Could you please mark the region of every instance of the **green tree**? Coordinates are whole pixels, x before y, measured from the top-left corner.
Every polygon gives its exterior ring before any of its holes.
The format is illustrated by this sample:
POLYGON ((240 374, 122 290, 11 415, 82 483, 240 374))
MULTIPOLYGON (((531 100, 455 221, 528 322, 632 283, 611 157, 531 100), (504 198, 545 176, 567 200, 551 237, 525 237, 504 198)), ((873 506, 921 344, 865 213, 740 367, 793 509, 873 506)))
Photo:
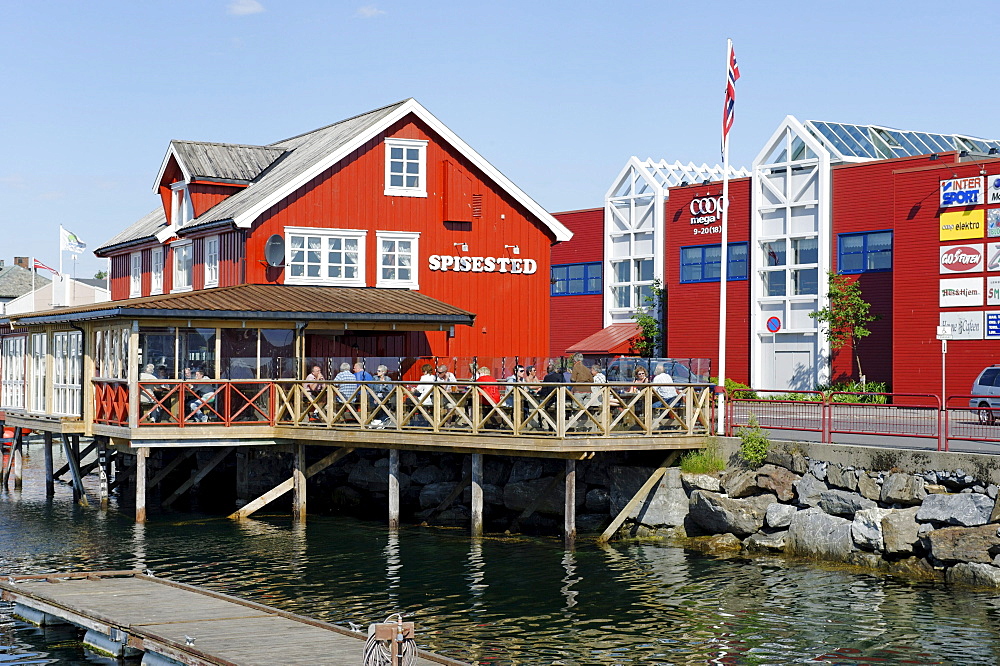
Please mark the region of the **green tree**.
POLYGON ((657 356, 663 345, 664 332, 662 324, 662 307, 664 292, 660 279, 656 278, 650 286, 649 294, 644 297, 644 305, 638 307, 634 318, 641 331, 641 336, 632 342, 632 353, 647 357, 657 356))
POLYGON ((864 377, 860 359, 857 353, 857 342, 870 335, 869 324, 882 317, 870 312, 871 305, 863 299, 859 285, 849 277, 832 271, 828 273, 829 281, 828 305, 820 310, 810 313, 810 317, 818 321, 833 350, 838 351, 847 344, 851 345, 852 359, 857 365, 859 377, 864 377))
POLYGON ((107 278, 108 276, 108 272, 102 270, 95 273, 94 278, 97 279, 102 280, 107 278))

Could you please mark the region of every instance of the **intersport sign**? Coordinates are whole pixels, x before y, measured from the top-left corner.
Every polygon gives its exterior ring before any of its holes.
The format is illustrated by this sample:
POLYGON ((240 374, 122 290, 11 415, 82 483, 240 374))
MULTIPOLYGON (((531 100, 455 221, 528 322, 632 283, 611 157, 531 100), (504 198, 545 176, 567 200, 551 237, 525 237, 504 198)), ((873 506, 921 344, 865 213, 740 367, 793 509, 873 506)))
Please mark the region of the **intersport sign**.
POLYGON ((985 179, 981 176, 976 177, 962 178, 940 181, 940 208, 980 205, 984 203, 985 179))
POLYGON ((940 248, 940 274, 946 274, 983 272, 984 263, 984 244, 970 244, 968 245, 960 245, 944 246, 940 248))

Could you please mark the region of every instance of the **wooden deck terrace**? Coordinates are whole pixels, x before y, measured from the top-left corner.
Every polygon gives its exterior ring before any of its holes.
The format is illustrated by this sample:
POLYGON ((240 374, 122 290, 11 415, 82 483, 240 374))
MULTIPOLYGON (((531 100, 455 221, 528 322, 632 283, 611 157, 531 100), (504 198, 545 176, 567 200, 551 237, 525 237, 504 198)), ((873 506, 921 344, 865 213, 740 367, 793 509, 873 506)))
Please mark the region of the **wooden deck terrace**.
MULTIPOLYGON (((127 383, 113 380, 94 380, 95 403, 92 421, 83 423, 84 432, 154 446, 179 446, 302 441, 379 448, 396 448, 577 457, 583 452, 691 448, 712 430, 713 403, 711 390, 703 385, 659 385, 599 384, 591 385, 547 384, 540 387, 509 383, 453 382, 422 385, 402 382, 218 381, 171 381, 127 383)), ((29 428, 30 415, 12 414, 9 422, 29 428)))
MULTIPOLYGON (((15 614, 37 624, 73 624, 87 631, 83 642, 120 657, 151 653, 159 657, 157 663, 201 665, 348 664, 362 664, 367 636, 339 626, 209 590, 132 571, 6 576, 0 583, 3 600, 15 603, 15 614)), ((424 666, 435 664, 466 666, 461 662, 420 650, 414 663, 424 666)))

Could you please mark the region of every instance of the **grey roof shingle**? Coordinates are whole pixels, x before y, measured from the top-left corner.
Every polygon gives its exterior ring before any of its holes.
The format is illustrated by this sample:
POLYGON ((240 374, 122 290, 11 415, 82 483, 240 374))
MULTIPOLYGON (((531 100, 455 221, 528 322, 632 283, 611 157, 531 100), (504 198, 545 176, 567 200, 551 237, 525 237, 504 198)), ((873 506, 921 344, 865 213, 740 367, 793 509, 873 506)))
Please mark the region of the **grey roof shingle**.
POLYGON ((182 141, 174 140, 171 144, 191 178, 196 179, 217 179, 231 181, 251 182, 284 153, 285 149, 276 147, 182 141))
MULTIPOLYGON (((32 271, 20 267, 16 265, 0 267, 0 298, 11 299, 19 297, 32 291, 32 271)), ((34 280, 35 289, 49 284, 51 280, 41 275, 35 275, 34 280)))
MULTIPOLYGON (((185 151, 185 158, 191 156, 200 166, 196 169, 207 171, 215 169, 217 173, 236 173, 236 158, 262 161, 273 154, 274 159, 251 179, 252 185, 230 196, 187 224, 183 230, 188 230, 211 223, 229 220, 279 190, 301 173, 357 136, 380 122, 408 100, 404 100, 307 133, 279 141, 263 147, 229 145, 237 150, 225 151, 226 144, 213 144, 173 141, 172 145, 185 151)), ((165 215, 161 207, 147 215, 99 247, 95 252, 98 256, 114 247, 151 238, 166 225, 165 215)))

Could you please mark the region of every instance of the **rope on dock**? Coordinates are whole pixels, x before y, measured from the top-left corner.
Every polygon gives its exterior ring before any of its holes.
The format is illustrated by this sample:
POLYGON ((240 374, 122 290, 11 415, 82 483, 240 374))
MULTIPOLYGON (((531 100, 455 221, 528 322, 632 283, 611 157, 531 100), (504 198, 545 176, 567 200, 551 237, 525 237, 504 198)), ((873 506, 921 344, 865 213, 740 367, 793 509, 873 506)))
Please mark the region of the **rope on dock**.
POLYGON ((395 613, 386 618, 385 622, 381 624, 370 624, 368 631, 368 638, 365 645, 363 666, 411 666, 416 662, 417 650, 412 630, 412 623, 407 623, 405 629, 401 614, 395 613), (394 660, 394 646, 396 656, 394 660))

